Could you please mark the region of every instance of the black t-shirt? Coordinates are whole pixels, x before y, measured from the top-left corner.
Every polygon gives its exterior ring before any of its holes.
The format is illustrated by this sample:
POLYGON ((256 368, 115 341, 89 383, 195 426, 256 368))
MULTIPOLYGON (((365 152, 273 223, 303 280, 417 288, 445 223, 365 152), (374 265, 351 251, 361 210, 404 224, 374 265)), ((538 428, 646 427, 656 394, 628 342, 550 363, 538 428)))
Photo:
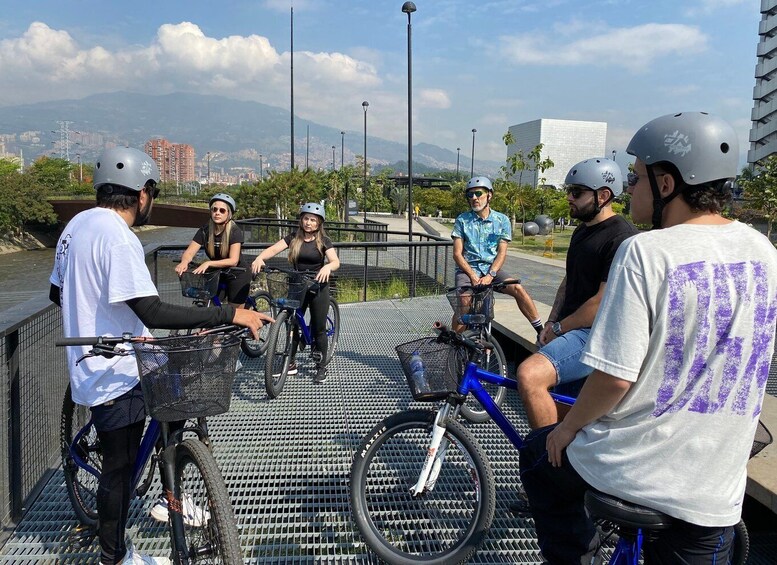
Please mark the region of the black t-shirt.
MULTIPOLYGON (((207 245, 209 233, 208 232, 208 226, 207 224, 198 230, 193 238, 194 241, 202 246, 206 254, 210 260, 219 260, 228 257, 228 252, 226 257, 222 257, 220 249, 221 248, 223 233, 214 236, 214 256, 208 255, 207 245)), ((244 236, 242 231, 237 225, 233 225, 230 233, 229 242, 229 246, 236 243, 244 244, 244 236)), ((241 253, 238 265, 242 267, 247 267, 248 263, 242 253, 242 246, 241 253)))
POLYGON ((637 229, 621 216, 616 215, 592 226, 579 225, 572 235, 566 261, 566 277, 565 299, 558 315, 559 321, 577 310, 580 306, 597 293, 602 282, 606 282, 611 264, 618 247, 627 238, 638 233, 637 229))
MULTIPOLYGON (((299 255, 294 266, 295 270, 304 271, 319 271, 325 262, 325 255, 322 255, 317 246, 315 240, 308 242, 303 242, 301 246, 299 255)), ((333 247, 333 243, 328 237, 324 237, 324 253, 333 247)), ((283 239, 289 247, 296 234, 289 234, 283 239)))

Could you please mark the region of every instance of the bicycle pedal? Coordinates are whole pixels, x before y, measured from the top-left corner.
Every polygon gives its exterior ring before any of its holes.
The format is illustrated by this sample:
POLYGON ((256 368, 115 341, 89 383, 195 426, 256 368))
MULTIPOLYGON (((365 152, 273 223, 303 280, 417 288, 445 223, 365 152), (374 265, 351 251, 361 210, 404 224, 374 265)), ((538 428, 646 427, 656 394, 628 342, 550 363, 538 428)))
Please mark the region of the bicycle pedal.
POLYGON ((96 527, 80 526, 76 526, 68 535, 68 540, 69 544, 80 549, 90 546, 98 533, 96 527))

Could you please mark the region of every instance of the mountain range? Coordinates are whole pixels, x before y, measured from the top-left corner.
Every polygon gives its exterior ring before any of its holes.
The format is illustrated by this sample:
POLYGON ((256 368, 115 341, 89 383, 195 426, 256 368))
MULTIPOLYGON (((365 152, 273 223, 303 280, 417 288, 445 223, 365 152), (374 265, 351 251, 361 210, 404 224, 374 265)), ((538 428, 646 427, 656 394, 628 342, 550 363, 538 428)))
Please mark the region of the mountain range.
MULTIPOLYGON (((194 146, 197 162, 201 167, 210 151, 210 166, 228 170, 234 167, 248 167, 258 171, 261 153, 264 168, 286 170, 290 163, 290 115, 288 110, 255 102, 241 101, 219 96, 188 93, 153 95, 123 92, 93 95, 79 100, 64 100, 0 107, 0 140, 4 140, 6 151, 17 155, 22 151, 26 163, 44 154, 64 156, 66 149, 61 141, 66 125, 69 132, 69 156, 73 162, 77 153, 84 162, 92 162, 107 144, 127 145, 142 148, 147 140, 162 137, 173 143, 184 143, 194 146)), ((335 164, 340 167, 341 130, 295 117, 295 165, 304 167, 307 155, 309 168, 326 168, 332 167, 332 145, 336 145, 335 164)), ((368 135, 368 163, 376 169, 389 166, 398 171, 407 171, 407 145, 368 135)), ((414 174, 421 174, 433 170, 456 170, 457 152, 427 143, 413 145, 414 174)), ((344 138, 344 163, 354 163, 356 155, 363 155, 363 133, 348 131, 344 138)), ((502 163, 475 159, 475 169, 484 174, 494 174, 502 163)), ((460 170, 464 172, 470 168, 470 160, 461 154, 460 170)))

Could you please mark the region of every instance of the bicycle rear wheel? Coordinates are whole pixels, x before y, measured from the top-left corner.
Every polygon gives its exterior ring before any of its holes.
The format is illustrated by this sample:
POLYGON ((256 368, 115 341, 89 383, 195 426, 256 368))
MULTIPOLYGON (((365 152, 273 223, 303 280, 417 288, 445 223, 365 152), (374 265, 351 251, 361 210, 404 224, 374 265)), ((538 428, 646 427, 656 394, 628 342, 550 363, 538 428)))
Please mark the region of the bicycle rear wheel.
MULTIPOLYGON (((248 357, 255 358, 259 357, 264 354, 267 348, 267 340, 269 336, 271 325, 265 323, 259 331, 259 340, 250 339, 248 338, 241 341, 241 347, 243 351, 248 357)), ((255 292, 248 297, 246 301, 246 308, 262 313, 273 316, 273 308, 270 295, 265 291, 260 291, 255 292)))
POLYGON ((170 512, 172 520, 182 520, 187 548, 178 548, 174 547, 174 556, 182 549, 184 554, 188 556, 189 563, 209 563, 242 564, 243 560, 238 531, 228 492, 220 471, 209 449, 197 439, 191 438, 183 441, 176 446, 175 459, 175 476, 174 493, 175 499, 181 501, 183 513, 188 515, 185 520, 182 514, 170 512))
MULTIPOLYGON (((478 365, 485 370, 506 377, 507 373, 506 357, 501 347, 496 339, 486 334, 480 339, 480 333, 469 329, 461 335, 480 342, 484 345, 485 350, 478 365)), ((469 422, 478 423, 489 421, 490 416, 472 394, 468 396, 465 402, 461 407, 460 412, 469 422)), ((507 393, 507 388, 489 383, 481 383, 492 398, 497 406, 501 405, 507 393)))
POLYGON ((325 364, 329 363, 333 357, 338 344, 340 327, 340 312, 338 303, 331 297, 327 314, 326 326, 328 346, 327 347, 327 355, 325 360, 325 364))
POLYGON ((270 398, 276 398, 282 392, 288 372, 292 346, 292 322, 288 320, 289 312, 284 310, 277 315, 274 322, 271 326, 267 341, 267 354, 265 358, 265 381, 267 393, 270 398))
POLYGON ((744 565, 747 561, 749 554, 750 543, 749 534, 745 524, 743 520, 740 520, 734 527, 734 537, 731 554, 730 565, 744 565))
POLYGON ((457 421, 449 420, 444 437, 448 444, 436 483, 419 496, 413 496, 409 490, 417 481, 428 452, 435 413, 427 410, 414 410, 396 414, 382 421, 367 435, 356 452, 351 475, 351 493, 353 517, 365 542, 382 559, 393 564, 430 563, 441 565, 464 561, 474 553, 486 534, 493 520, 495 505, 495 488, 493 472, 485 455, 469 432, 457 421))
POLYGON ((74 439, 90 420, 91 415, 89 408, 74 403, 71 396, 71 388, 68 384, 63 401, 61 417, 60 442, 63 469, 68 496, 79 522, 86 526, 93 527, 97 522, 97 504, 96 497, 98 486, 98 477, 76 464, 70 449, 71 444, 79 457, 99 473, 102 469, 102 452, 96 430, 91 424, 83 433, 77 443, 73 445, 74 439))

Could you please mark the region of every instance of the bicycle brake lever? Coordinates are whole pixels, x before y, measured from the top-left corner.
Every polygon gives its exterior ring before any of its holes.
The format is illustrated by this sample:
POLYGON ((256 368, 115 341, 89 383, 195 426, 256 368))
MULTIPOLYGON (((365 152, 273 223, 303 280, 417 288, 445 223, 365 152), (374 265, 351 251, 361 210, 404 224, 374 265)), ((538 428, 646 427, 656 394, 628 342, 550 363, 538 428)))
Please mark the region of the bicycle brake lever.
POLYGON ((110 345, 98 343, 94 345, 92 349, 77 360, 76 365, 86 358, 98 356, 102 356, 108 359, 110 359, 116 356, 125 356, 129 353, 126 351, 110 345))

